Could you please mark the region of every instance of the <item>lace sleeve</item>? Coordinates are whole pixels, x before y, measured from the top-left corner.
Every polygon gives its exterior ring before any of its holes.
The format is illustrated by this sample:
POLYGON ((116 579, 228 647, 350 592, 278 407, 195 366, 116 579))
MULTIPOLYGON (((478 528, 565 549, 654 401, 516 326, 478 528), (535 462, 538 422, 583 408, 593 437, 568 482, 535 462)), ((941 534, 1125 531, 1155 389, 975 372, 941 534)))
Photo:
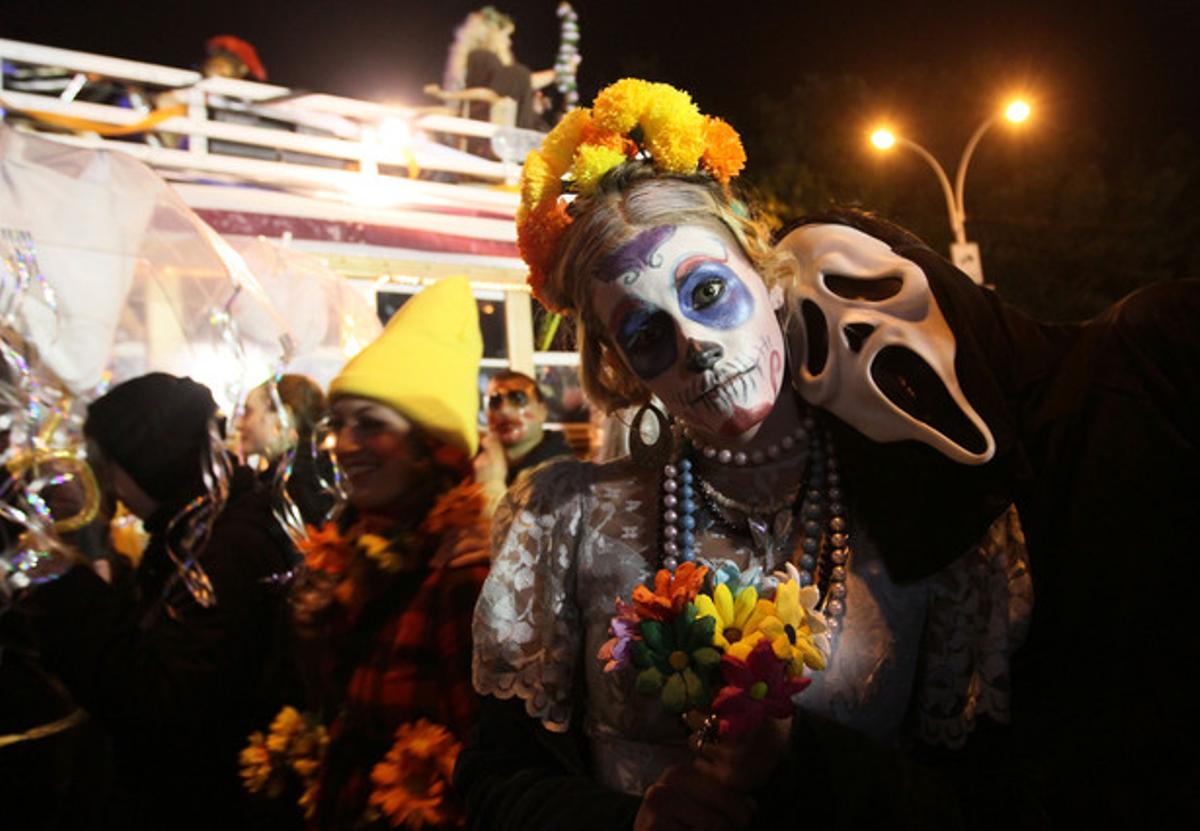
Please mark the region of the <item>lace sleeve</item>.
POLYGON ((525 702, 526 711, 552 731, 566 731, 571 718, 572 686, 582 635, 579 607, 575 595, 575 569, 586 513, 585 465, 571 459, 550 464, 519 480, 498 507, 494 520, 492 544, 495 558, 477 604, 473 630, 474 645, 473 680, 478 693, 505 699, 517 696, 525 702))

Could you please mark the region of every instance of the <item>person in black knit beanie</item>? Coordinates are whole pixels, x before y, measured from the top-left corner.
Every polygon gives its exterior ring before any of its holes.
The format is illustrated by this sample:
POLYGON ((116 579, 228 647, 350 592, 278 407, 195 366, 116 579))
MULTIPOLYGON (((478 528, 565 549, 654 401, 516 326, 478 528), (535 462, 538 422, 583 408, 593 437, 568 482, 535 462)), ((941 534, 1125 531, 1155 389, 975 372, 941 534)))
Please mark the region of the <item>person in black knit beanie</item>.
POLYGON ((85 565, 75 566, 55 581, 25 591, 16 605, 45 661, 89 714, 110 732, 117 757, 117 781, 107 807, 106 827, 129 829, 241 827, 244 823, 237 754, 253 726, 275 711, 277 702, 264 692, 264 667, 270 666, 281 593, 270 578, 290 568, 290 551, 271 531, 270 501, 247 468, 235 468, 230 478, 228 498, 198 551, 185 552, 182 523, 172 523, 184 508, 207 492, 202 471, 209 465, 210 439, 217 407, 208 388, 190 379, 154 372, 116 386, 89 407, 85 428, 91 461, 107 496, 118 498, 143 521, 151 538, 127 593, 118 591, 85 565), (173 560, 190 554, 211 582, 213 598, 207 603, 187 589, 173 560))

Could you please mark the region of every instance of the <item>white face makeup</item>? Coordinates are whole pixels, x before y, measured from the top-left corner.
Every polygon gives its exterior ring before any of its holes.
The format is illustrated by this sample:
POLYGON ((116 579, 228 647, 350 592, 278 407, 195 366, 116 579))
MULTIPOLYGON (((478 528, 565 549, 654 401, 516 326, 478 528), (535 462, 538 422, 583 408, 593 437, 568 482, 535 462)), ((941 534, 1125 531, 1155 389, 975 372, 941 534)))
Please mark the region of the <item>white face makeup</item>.
POLYGON ((793 319, 803 323, 792 332, 796 362, 792 367, 800 393, 809 402, 828 410, 870 438, 882 442, 918 440, 962 464, 981 464, 991 459, 996 445, 987 425, 963 394, 955 369, 956 342, 932 292, 927 275, 916 263, 896 253, 884 242, 849 226, 833 224, 802 225, 778 244, 795 255, 800 267, 799 277, 789 292, 789 302, 797 312, 793 319))
POLYGON ((628 367, 671 412, 707 439, 734 443, 751 439, 774 406, 784 375, 784 338, 774 312, 782 300, 778 293, 771 295, 732 237, 700 226, 660 226, 643 232, 608 257, 594 283, 593 298, 599 317, 628 367))

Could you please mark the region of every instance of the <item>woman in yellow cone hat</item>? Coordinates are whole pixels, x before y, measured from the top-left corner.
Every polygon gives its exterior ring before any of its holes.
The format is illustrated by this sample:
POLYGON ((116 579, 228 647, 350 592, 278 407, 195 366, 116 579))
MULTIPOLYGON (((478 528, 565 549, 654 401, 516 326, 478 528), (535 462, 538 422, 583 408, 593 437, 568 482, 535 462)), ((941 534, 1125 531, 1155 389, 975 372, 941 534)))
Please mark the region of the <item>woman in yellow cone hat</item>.
MULTIPOLYGON (((346 476, 348 507, 338 522, 310 531, 301 548, 305 561, 292 593, 293 615, 311 717, 305 722, 320 737, 303 776, 301 804, 319 828, 343 828, 374 818, 404 824, 412 811, 421 811, 422 822, 436 826, 452 821, 456 812, 444 795, 457 746, 471 726, 478 703, 470 684, 470 623, 475 600, 487 572, 487 525, 494 498, 471 477, 471 461, 478 449, 476 382, 483 348, 475 303, 465 278, 448 278, 424 289, 399 310, 379 337, 349 362, 330 385, 331 425, 337 459, 346 476), (409 752, 437 753, 429 768, 445 773, 431 776, 424 794, 390 773, 409 752)), ((248 787, 254 783, 254 741, 243 758, 248 787)))

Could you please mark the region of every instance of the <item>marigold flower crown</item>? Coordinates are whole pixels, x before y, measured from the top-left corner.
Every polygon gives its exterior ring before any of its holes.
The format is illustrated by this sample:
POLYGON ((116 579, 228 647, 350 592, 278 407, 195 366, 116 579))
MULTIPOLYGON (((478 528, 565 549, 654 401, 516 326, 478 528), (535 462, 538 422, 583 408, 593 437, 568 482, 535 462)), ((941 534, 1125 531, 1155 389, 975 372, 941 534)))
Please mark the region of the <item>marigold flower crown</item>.
POLYGON ((701 114, 688 93, 665 84, 626 77, 598 93, 592 108, 572 109, 545 138, 540 149, 530 152, 523 167, 517 222, 517 248, 529 268, 528 282, 535 297, 553 312, 564 313, 544 296, 544 284, 558 253, 563 234, 572 222, 563 192, 584 196, 594 193, 604 175, 627 160, 644 157, 659 172, 684 175, 703 171, 724 186, 745 167, 746 156, 738 133, 722 119, 701 114))

